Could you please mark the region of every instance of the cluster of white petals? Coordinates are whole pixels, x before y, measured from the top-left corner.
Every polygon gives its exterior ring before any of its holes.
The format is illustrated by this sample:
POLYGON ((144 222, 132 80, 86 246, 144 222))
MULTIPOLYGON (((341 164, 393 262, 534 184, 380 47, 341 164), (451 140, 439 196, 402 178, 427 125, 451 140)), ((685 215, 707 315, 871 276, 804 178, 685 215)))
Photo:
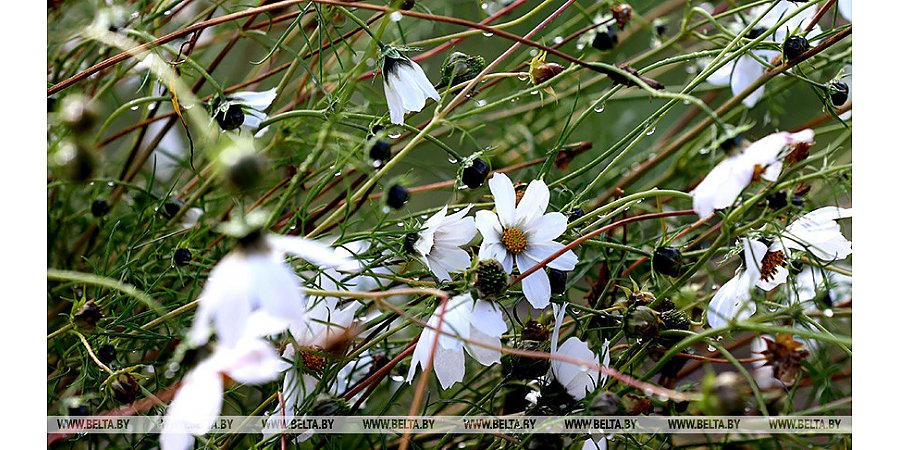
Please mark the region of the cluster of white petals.
MULTIPOLYGON (((551 371, 554 377, 576 401, 583 399, 591 392, 604 384, 607 378, 607 374, 602 374, 596 366, 600 366, 600 357, 589 348, 587 343, 573 336, 568 338, 562 345, 558 345, 560 330, 565 317, 566 303, 561 307, 553 305, 555 321, 554 328, 551 335, 551 355, 569 358, 583 362, 579 364, 562 360, 551 357, 551 371), (588 364, 593 363, 594 368, 588 364)), ((609 341, 604 341, 602 349, 604 367, 609 367, 610 362, 609 341)))
POLYGON ((470 242, 477 234, 474 217, 466 217, 472 206, 470 205, 455 213, 448 216, 448 207, 446 206, 424 223, 423 230, 418 233, 418 238, 414 245, 415 251, 433 274, 441 281, 450 281, 450 272, 459 272, 468 269, 471 265, 471 259, 468 253, 459 247, 470 242))

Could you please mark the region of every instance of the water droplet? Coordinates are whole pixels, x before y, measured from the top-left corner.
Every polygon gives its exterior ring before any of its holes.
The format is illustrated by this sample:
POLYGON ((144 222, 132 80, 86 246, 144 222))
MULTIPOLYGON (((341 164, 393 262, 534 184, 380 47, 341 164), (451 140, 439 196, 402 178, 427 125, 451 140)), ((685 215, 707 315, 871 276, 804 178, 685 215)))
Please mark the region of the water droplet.
POLYGON ((710 153, 710 149, 706 147, 704 147, 699 150, 699 152, 700 154, 705 155, 709 153, 710 153))
POLYGON ((681 102, 685 105, 690 105, 690 100, 686 99, 681 102))
POLYGON ((710 345, 708 345, 707 350, 710 352, 715 352, 716 350, 716 348, 714 346, 710 345))
POLYGON ((486 105, 488 103, 484 100, 482 99, 480 99, 475 102, 475 103, 477 107, 482 107, 486 105))
POLYGON ((490 37, 494 35, 494 33, 488 32, 484 32, 482 33, 484 37, 490 37))
POLYGON ((449 155, 448 158, 448 162, 452 164, 454 164, 458 163, 458 159, 452 155, 449 155))
POLYGON ((696 73, 697 70, 696 66, 693 65, 689 65, 685 67, 685 72, 689 74, 693 74, 696 73))
POLYGON ((562 36, 556 36, 553 40, 554 43, 558 45, 563 43, 564 39, 562 36))
POLYGON ((647 136, 649 136, 655 133, 656 129, 656 127, 651 127, 646 133, 647 136))
POLYGON ((509 102, 513 103, 516 103, 518 101, 518 97, 516 97, 510 100, 512 101, 509 102))
POLYGON ((376 160, 372 162, 372 166, 376 168, 381 167, 382 165, 382 161, 378 160, 376 160))
POLYGON ((172 13, 172 11, 170 10, 168 10, 163 13, 164 16, 170 16, 172 13))
POLYGON ((833 317, 834 315, 834 314, 833 310, 829 308, 824 310, 823 313, 826 317, 833 317))
POLYGON ((115 183, 111 181, 109 182, 107 182, 107 186, 110 187, 114 187, 115 183))
POLYGON ((667 402, 669 399, 669 397, 668 396, 663 394, 658 396, 659 400, 663 402, 667 402))
POLYGON ((341 176, 342 172, 340 171, 338 171, 332 176, 336 177, 341 176))
POLYGON ((392 139, 396 139, 400 137, 401 135, 401 133, 399 129, 394 129, 396 130, 392 130, 388 135, 388 137, 392 139))
POLYGON ((457 187, 457 190, 462 191, 468 189, 468 187, 464 184, 457 187))
POLYGON ((403 376, 399 375, 393 375, 392 377, 391 375, 391 380, 397 382, 404 382, 405 380, 405 378, 403 376))
POLYGON ((135 105, 130 107, 130 110, 135 111, 139 109, 139 106, 137 105, 135 105))
POLYGON ((537 91, 533 91, 532 90, 531 95, 537 95, 541 92, 537 91))
POLYGON ((367 66, 370 67, 374 67, 376 63, 375 59, 371 58, 367 58, 366 63, 367 66))
POLYGON ((399 11, 395 11, 390 14, 390 19, 394 22, 399 22, 403 17, 403 16, 399 11))
POLYGON ((528 73, 522 72, 517 75, 517 78, 521 81, 528 81, 530 77, 529 77, 528 73))
POLYGON ((647 396, 651 396, 653 393, 654 392, 650 389, 646 389, 645 388, 644 393, 647 396))
POLYGON ((382 212, 386 214, 390 212, 390 208, 386 206, 383 206, 381 209, 382 212))
POLYGON ((605 106, 605 102, 602 102, 593 108, 594 112, 598 113, 602 113, 605 109, 606 105, 605 106))
POLYGON ((583 43, 579 42, 576 46, 576 47, 578 50, 582 50, 586 47, 585 46, 583 43))

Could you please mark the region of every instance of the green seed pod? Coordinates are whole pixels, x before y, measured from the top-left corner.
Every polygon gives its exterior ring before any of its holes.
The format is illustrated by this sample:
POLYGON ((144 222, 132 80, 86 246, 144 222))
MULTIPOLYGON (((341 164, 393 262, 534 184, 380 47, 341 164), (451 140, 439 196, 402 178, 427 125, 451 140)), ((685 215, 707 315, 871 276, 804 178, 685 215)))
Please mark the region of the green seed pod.
POLYGON ((446 58, 441 67, 441 80, 437 86, 439 88, 453 86, 472 79, 486 67, 486 63, 483 57, 476 55, 472 56, 459 52, 454 52, 446 58))
POLYGON ((489 259, 491 260, 479 261, 475 271, 475 279, 474 284, 479 297, 483 299, 490 299, 495 298, 500 295, 506 290, 509 276, 504 270, 501 264, 495 259, 489 259))
POLYGON ((660 321, 656 312, 650 308, 645 306, 638 306, 629 312, 625 318, 624 328, 626 333, 632 337, 645 338, 653 338, 658 336, 660 321))

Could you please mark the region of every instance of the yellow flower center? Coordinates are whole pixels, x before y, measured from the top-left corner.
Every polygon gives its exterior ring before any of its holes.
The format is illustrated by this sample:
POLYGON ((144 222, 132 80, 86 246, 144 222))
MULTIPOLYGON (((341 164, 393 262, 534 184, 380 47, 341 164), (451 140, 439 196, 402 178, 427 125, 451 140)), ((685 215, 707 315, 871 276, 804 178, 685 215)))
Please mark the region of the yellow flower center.
POLYGON ((314 373, 321 374, 325 366, 325 358, 323 352, 323 348, 318 346, 302 347, 299 352, 303 361, 303 364, 314 373))
POLYGON ((521 230, 517 228, 506 228, 501 237, 501 242, 508 251, 513 254, 518 254, 525 250, 527 241, 525 233, 521 230))
POLYGON ((779 267, 787 267, 787 260, 783 251, 779 250, 773 252, 769 252, 763 257, 760 269, 760 280, 770 281, 774 279, 775 273, 779 267))

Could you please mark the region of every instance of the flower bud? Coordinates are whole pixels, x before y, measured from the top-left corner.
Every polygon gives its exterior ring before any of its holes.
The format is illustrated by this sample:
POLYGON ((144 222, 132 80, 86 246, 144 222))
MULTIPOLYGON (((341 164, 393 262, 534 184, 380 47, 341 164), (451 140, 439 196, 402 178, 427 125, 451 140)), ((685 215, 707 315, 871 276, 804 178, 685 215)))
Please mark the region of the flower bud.
POLYGON ((372 160, 377 161, 386 161, 390 159, 391 155, 391 145, 386 141, 378 139, 372 146, 369 151, 369 156, 372 160))
POLYGON ((72 181, 81 182, 87 181, 93 174, 96 166, 96 161, 93 147, 79 139, 74 142, 70 141, 66 141, 60 144, 59 148, 54 155, 54 163, 64 171, 66 177, 72 181))
POLYGON ((245 118, 245 114, 240 105, 235 103, 230 103, 226 106, 218 106, 215 110, 215 119, 222 130, 229 131, 239 128, 244 122, 245 118))
POLYGON ((584 209, 580 208, 574 208, 571 212, 568 217, 568 222, 570 223, 579 219, 585 215, 584 209))
POLYGON ((410 255, 416 254, 415 245, 419 238, 419 234, 415 232, 412 232, 405 235, 403 240, 402 247, 403 251, 410 255))
POLYGON ((619 30, 623 30, 624 28, 631 19, 633 10, 629 4, 623 3, 612 7, 611 6, 610 10, 616 22, 617 26, 619 30))
POLYGON ((75 325, 80 328, 87 330, 91 330, 95 329, 99 320, 104 317, 101 309, 92 299, 80 307, 73 317, 75 325))
POLYGON ((629 295, 628 300, 628 305, 639 305, 646 306, 654 302, 656 298, 652 293, 644 291, 635 291, 629 295))
POLYGON ((476 267, 474 285, 480 299, 493 299, 505 292, 510 278, 501 265, 496 259, 480 260, 476 267))
POLYGON ((548 271, 548 275, 550 286, 551 294, 558 295, 565 293, 566 289, 567 273, 563 271, 551 268, 548 271))
POLYGON ((633 337, 642 338, 653 338, 658 336, 660 323, 659 319, 656 312, 647 306, 638 306, 627 313, 625 318, 624 327, 627 334, 633 337))
POLYGON ((786 207, 788 202, 787 196, 787 192, 783 190, 771 194, 766 197, 767 206, 773 210, 777 210, 786 207))
POLYGON ((809 43, 807 39, 801 36, 790 36, 783 45, 783 52, 786 59, 791 60, 795 59, 810 49, 809 43))
POLYGON ((389 188, 387 195, 386 200, 387 205, 395 209, 399 209, 408 202, 410 195, 408 190, 404 187, 400 185, 394 185, 389 188))
POLYGON ((486 63, 483 57, 476 55, 472 56, 459 52, 454 52, 445 59, 441 68, 441 79, 436 87, 449 87, 471 80, 486 67, 486 63))
POLYGON ((184 266, 188 264, 192 259, 192 254, 189 249, 183 248, 179 248, 174 251, 173 260, 177 266, 184 266))
POLYGON ((257 153, 253 147, 252 141, 238 141, 224 149, 220 155, 219 160, 221 164, 224 178, 228 186, 233 192, 240 193, 248 191, 257 186, 263 177, 266 170, 266 164, 263 156, 257 153))
POLYGON ((673 247, 664 246, 655 249, 652 262, 652 267, 654 271, 668 276, 677 277, 681 272, 683 262, 683 258, 680 249, 673 247))
POLYGON ((490 171, 487 163, 483 160, 479 158, 475 158, 469 166, 464 169, 462 173, 462 180, 465 185, 472 189, 482 186, 490 171))
POLYGON ((555 77, 565 70, 565 67, 556 63, 548 63, 542 60, 537 63, 532 62, 529 72, 533 85, 539 85, 555 77))
POLYGON ((96 122, 99 116, 99 109, 95 103, 90 101, 87 97, 79 94, 64 97, 60 109, 59 116, 62 122, 76 134, 82 134, 90 130, 96 122))
POLYGON ((109 344, 106 344, 98 348, 96 354, 99 360, 105 364, 109 364, 116 360, 117 353, 115 347, 109 344))
POLYGON ((830 97, 831 101, 834 106, 842 106, 848 101, 849 97, 849 87, 846 83, 838 81, 834 81, 829 84, 830 97))
POLYGON ((608 51, 614 48, 618 43, 618 38, 617 33, 614 27, 605 27, 600 29, 596 32, 592 41, 592 47, 601 51, 608 51))
POLYGON ((592 415, 603 416, 618 416, 624 414, 624 406, 622 401, 618 395, 610 391, 603 391, 594 397, 587 408, 587 412, 592 415))
POLYGON ((96 218, 102 217, 108 213, 110 209, 110 207, 107 201, 102 199, 98 199, 91 203, 91 211, 92 215, 96 218))
POLYGON ((109 384, 114 397, 118 402, 125 404, 133 402, 138 394, 139 388, 136 380, 129 374, 122 373, 117 375, 115 379, 109 384))
POLYGON ((660 319, 665 329, 670 330, 688 330, 691 324, 691 323, 685 312, 674 309, 673 310, 665 311, 660 314, 660 319))

